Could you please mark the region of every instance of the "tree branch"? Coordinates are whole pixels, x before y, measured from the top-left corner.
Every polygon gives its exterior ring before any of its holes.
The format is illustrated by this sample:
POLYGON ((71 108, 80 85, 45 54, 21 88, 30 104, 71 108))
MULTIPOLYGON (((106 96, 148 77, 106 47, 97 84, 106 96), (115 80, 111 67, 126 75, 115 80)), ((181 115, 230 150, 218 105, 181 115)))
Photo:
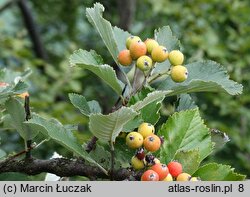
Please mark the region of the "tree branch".
MULTIPOLYGON (((62 177, 83 176, 93 178, 93 177, 100 178, 109 178, 101 169, 95 166, 91 166, 90 164, 86 163, 82 160, 78 159, 73 160, 64 158, 56 158, 48 160, 42 160, 33 158, 24 159, 20 160, 8 158, 0 162, 0 173, 9 172, 16 172, 23 173, 29 175, 36 175, 45 172, 55 174, 58 176, 62 177)), ((129 169, 120 168, 122 169, 114 171, 113 178, 119 181, 123 180, 128 179, 132 176, 136 178, 138 174, 129 169)))

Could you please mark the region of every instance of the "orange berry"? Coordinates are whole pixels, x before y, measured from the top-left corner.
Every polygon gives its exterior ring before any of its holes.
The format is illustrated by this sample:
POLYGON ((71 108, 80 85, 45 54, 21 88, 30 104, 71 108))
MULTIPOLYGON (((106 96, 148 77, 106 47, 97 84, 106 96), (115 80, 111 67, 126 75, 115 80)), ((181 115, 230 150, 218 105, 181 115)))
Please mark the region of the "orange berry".
POLYGON ((146 170, 148 171, 145 171, 141 177, 141 181, 159 181, 159 176, 155 171, 151 170, 146 170))
POLYGON ((145 43, 141 41, 136 41, 138 42, 132 42, 129 49, 131 57, 133 58, 131 59, 137 59, 142 56, 145 55, 146 55, 147 49, 145 43))
POLYGON ((145 149, 151 152, 155 152, 156 151, 160 148, 161 144, 161 142, 160 138, 156 135, 152 134, 154 135, 150 135, 145 138, 143 144, 145 149))
POLYGON ((152 170, 156 172, 159 176, 159 179, 160 181, 166 178, 166 177, 169 173, 169 172, 168 168, 166 164, 164 164, 158 163, 154 165, 151 167, 152 170))
POLYGON ((177 177, 178 175, 182 173, 182 166, 179 162, 175 161, 171 161, 173 162, 170 162, 167 166, 169 170, 169 172, 173 177, 177 177))
POLYGON ((121 65, 126 66, 128 66, 132 64, 132 58, 130 54, 130 51, 126 49, 121 51, 120 51, 118 55, 118 61, 121 65))

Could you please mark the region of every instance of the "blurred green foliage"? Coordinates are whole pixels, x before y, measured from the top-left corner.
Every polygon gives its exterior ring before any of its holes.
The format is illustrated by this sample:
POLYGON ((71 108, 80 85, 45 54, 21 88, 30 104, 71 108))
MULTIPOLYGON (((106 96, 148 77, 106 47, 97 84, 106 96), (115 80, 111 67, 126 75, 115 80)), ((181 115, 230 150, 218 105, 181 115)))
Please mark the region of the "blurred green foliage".
MULTIPOLYGON (((249 162, 250 154, 250 96, 249 92, 250 86, 250 20, 249 16, 250 10, 250 0, 191 0, 187 1, 177 0, 160 0, 156 1, 146 0, 137 0, 134 18, 130 31, 144 39, 153 36, 154 29, 169 24, 173 32, 180 40, 186 58, 185 63, 202 59, 212 59, 227 67, 232 79, 244 85, 244 91, 242 95, 233 97, 225 94, 204 93, 191 95, 202 111, 202 115, 209 127, 218 129, 228 134, 231 140, 226 146, 209 159, 232 165, 240 172, 250 176, 250 166, 249 162)), ((112 90, 89 72, 70 68, 68 62, 68 57, 75 49, 82 48, 88 50, 93 49, 103 56, 105 62, 112 65, 113 63, 103 43, 95 31, 88 22, 85 16, 85 8, 92 6, 95 1, 91 0, 75 0, 69 1, 47 0, 41 1, 28 1, 28 5, 34 18, 44 46, 48 56, 48 61, 36 59, 28 33, 23 23, 20 11, 15 4, 0 13, 0 67, 7 67, 15 70, 22 71, 28 67, 32 69, 33 73, 29 79, 31 99, 31 105, 34 111, 45 117, 55 117, 65 124, 79 124, 79 131, 74 133, 82 140, 89 137, 88 124, 88 119, 82 116, 69 102, 68 93, 75 92, 83 95, 89 100, 99 100, 104 112, 108 111, 113 105, 116 99, 112 90)), ((19 138, 17 133, 9 131, 8 132, 0 130, 0 135, 2 139, 2 145, 6 152, 18 151, 23 149, 23 145, 19 138)), ((105 16, 114 26, 119 24, 119 12, 117 0, 104 1, 100 1, 106 8, 105 16)), ((48 142, 33 154, 48 159, 56 148, 61 155, 67 155, 62 147, 56 147, 52 142, 48 142)), ((162 113, 169 116, 174 110, 174 99, 166 100, 162 113)), ((0 0, 0 6, 4 4, 5 0, 0 0)), ((40 140, 42 136, 37 136, 36 141, 40 140)))

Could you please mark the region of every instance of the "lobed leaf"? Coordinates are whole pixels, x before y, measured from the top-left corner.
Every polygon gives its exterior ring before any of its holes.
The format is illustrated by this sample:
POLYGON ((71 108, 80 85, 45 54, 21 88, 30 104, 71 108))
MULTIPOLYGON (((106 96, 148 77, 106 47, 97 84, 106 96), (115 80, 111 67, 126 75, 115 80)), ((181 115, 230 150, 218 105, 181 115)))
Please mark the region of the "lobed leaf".
POLYGON ((199 151, 200 158, 199 161, 200 162, 210 154, 212 150, 212 145, 210 133, 208 129, 204 124, 200 116, 197 108, 191 110, 183 111, 176 113, 169 117, 166 123, 162 125, 161 129, 158 131, 158 135, 161 135, 165 137, 165 140, 161 149, 160 150, 160 157, 162 158, 167 162, 168 162, 175 158, 176 154, 181 151, 189 151, 194 149, 199 151))
POLYGON ((224 92, 233 95, 242 94, 243 86, 234 81, 230 80, 227 71, 219 64, 215 62, 211 61, 201 61, 192 63, 186 65, 189 73, 187 80, 181 83, 176 83, 169 77, 160 83, 159 88, 161 90, 172 90, 172 92, 169 96, 175 95, 183 93, 200 92, 224 92))
POLYGON ((197 106, 190 95, 188 94, 181 94, 178 101, 178 106, 176 110, 177 111, 179 112, 180 111, 192 109, 197 108, 197 106))
POLYGON ((111 87, 116 93, 120 95, 124 86, 124 85, 117 77, 114 69, 110 66, 106 64, 102 64, 102 61, 100 56, 95 53, 97 52, 93 51, 93 50, 89 52, 81 49, 76 51, 70 56, 70 62, 71 66, 78 66, 84 69, 86 69, 94 73, 95 74, 111 87))
POLYGON ((245 175, 239 174, 234 172, 234 169, 227 165, 225 165, 214 163, 209 163, 199 168, 193 175, 193 176, 200 177, 202 181, 241 181, 245 179, 246 177, 245 175))
POLYGON ((107 115, 99 114, 91 114, 90 117, 89 127, 94 136, 95 136, 99 139, 106 142, 115 142, 116 137, 117 137, 122 130, 123 126, 135 117, 138 114, 132 108, 124 107, 122 107, 116 111, 107 115))

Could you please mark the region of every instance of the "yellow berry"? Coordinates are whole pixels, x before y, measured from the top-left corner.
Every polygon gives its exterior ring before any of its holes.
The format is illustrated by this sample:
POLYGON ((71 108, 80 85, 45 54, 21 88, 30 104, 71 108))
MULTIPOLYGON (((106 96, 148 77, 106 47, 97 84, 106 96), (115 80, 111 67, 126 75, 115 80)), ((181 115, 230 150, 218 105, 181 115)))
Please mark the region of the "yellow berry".
POLYGON ((172 67, 170 73, 171 77, 173 81, 178 83, 182 82, 186 80, 188 76, 188 72, 187 68, 181 65, 177 65, 177 66, 172 67))
POLYGON ((178 65, 182 65, 184 60, 184 56, 183 53, 178 50, 174 50, 170 52, 168 58, 171 64, 175 66, 178 65))
POLYGON ((158 43, 156 40, 148 38, 149 39, 147 39, 143 42, 146 44, 147 50, 147 51, 150 55, 153 49, 154 48, 160 45, 158 43))
POLYGON ((192 177, 191 176, 190 181, 200 181, 202 180, 198 177, 192 177))
POLYGON ((134 169, 137 170, 143 169, 145 166, 144 161, 139 159, 135 156, 133 156, 131 160, 131 164, 134 169))
POLYGON ((145 138, 150 135, 153 134, 154 134, 155 130, 154 126, 152 124, 144 122, 145 123, 143 123, 138 127, 138 131, 143 137, 144 138, 145 138))
POLYGON ((191 177, 191 175, 187 173, 182 173, 178 175, 176 179, 176 181, 189 181, 191 177))
POLYGON ((129 148, 135 149, 141 147, 143 143, 143 137, 140 133, 136 132, 130 132, 126 137, 126 144, 127 144, 129 148))
POLYGON ((152 59, 149 57, 145 55, 144 55, 140 57, 139 57, 136 62, 136 64, 137 68, 138 68, 143 71, 147 71, 147 70, 151 69, 152 65, 152 59))
POLYGON ((155 47, 154 47, 151 53, 152 60, 155 62, 161 62, 165 61, 168 57, 168 53, 167 49, 163 46, 157 46, 155 47))
POLYGON ((163 181, 173 181, 173 178, 171 174, 169 172, 167 176, 164 180, 163 178, 163 181))

